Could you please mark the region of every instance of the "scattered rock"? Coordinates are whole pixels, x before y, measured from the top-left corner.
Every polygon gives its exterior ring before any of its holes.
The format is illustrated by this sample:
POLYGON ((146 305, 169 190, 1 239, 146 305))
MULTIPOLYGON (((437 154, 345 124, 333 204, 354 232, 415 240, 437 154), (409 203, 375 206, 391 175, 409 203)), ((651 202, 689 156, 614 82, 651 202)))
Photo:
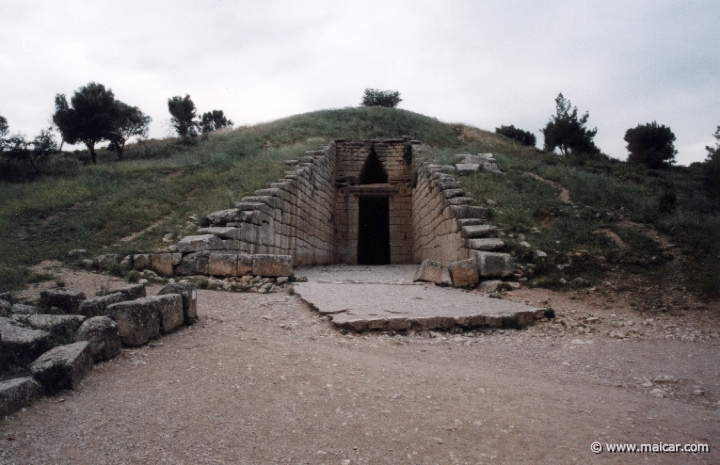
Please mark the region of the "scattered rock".
POLYGON ((30 365, 30 370, 34 377, 45 387, 48 392, 53 393, 63 390, 77 388, 80 382, 93 367, 93 358, 91 354, 90 345, 87 341, 82 341, 71 344, 57 347, 45 353, 30 365))
POLYGON ((658 388, 655 388, 650 391, 650 395, 651 395, 658 398, 662 398, 666 397, 666 395, 664 391, 662 389, 658 388))
POLYGON ((34 314, 30 315, 13 315, 12 319, 28 326, 34 329, 46 331, 56 338, 62 340, 72 340, 75 333, 81 324, 85 321, 86 317, 79 315, 63 315, 41 314, 34 314))
POLYGON ((441 264, 426 258, 421 264, 413 279, 414 282, 430 282, 440 285, 442 282, 442 278, 443 268, 441 264))
POLYGON ((70 288, 60 287, 62 288, 44 290, 40 292, 40 298, 41 302, 44 307, 57 307, 67 314, 78 314, 80 302, 86 300, 86 296, 83 292, 70 288))
POLYGON ((509 254, 492 252, 477 251, 473 251, 474 258, 480 278, 500 278, 507 277, 513 274, 514 270, 514 263, 512 258, 509 254))
POLYGON ((111 359, 119 354, 121 350, 121 339, 118 326, 113 320, 105 316, 95 316, 85 321, 78 330, 75 339, 77 341, 87 341, 90 345, 90 351, 95 361, 99 361, 111 359))
POLYGON ((42 387, 33 377, 20 377, 0 382, 0 419, 15 412, 24 407, 29 405, 42 394, 42 387))
POLYGON ((89 318, 101 315, 104 315, 107 307, 112 304, 128 300, 124 294, 119 292, 114 293, 103 296, 91 298, 81 302, 78 312, 79 314, 89 318))
POLYGON ((23 304, 17 304, 12 305, 10 312, 14 314, 21 314, 26 315, 35 314, 40 312, 39 308, 35 306, 23 304))
POLYGON ((142 298, 136 300, 118 303, 108 306, 106 312, 107 316, 114 320, 118 327, 123 345, 134 347, 142 345, 158 335, 160 330, 160 315, 155 303, 147 298, 142 298))
POLYGON ((179 283, 169 284, 159 291, 158 295, 173 294, 179 294, 182 298, 183 311, 185 324, 193 324, 197 319, 197 291, 195 283, 183 282, 179 283))
POLYGON ((451 263, 448 268, 452 283, 454 287, 463 287, 477 284, 479 281, 478 270, 474 259, 469 259, 451 263))
POLYGON ((50 337, 50 333, 45 331, 32 329, 8 318, 4 318, 0 317, 0 340, 2 344, 1 365, 3 370, 7 370, 13 367, 23 367, 30 363, 49 348, 50 337))

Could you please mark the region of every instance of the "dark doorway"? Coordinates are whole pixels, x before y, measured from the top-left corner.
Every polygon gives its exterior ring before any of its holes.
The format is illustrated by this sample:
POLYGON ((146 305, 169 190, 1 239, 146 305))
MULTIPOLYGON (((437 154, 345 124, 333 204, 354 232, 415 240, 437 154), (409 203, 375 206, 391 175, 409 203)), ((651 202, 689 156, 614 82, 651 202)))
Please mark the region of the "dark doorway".
POLYGON ((359 197, 359 215, 358 248, 357 252, 358 260, 358 264, 373 265, 377 265, 390 264, 390 242, 389 219, 389 201, 388 197, 359 197))

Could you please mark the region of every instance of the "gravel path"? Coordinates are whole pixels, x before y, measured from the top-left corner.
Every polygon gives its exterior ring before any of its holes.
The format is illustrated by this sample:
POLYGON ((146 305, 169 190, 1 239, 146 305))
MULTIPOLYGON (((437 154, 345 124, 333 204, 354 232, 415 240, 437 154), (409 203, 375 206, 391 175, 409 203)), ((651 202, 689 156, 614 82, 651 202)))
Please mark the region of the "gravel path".
POLYGON ((643 326, 634 313, 602 308, 547 291, 522 290, 511 293, 510 299, 534 303, 549 302, 558 311, 559 319, 540 323, 524 331, 475 332, 458 334, 424 333, 403 335, 338 333, 296 296, 199 291, 199 323, 134 350, 125 349, 119 358, 97 365, 78 390, 44 400, 0 422, 0 464, 386 464, 645 463, 717 463, 720 459, 720 372, 720 342, 716 317, 703 311, 703 320, 665 316, 643 326), (590 453, 590 443, 597 440, 604 443, 709 442, 711 454, 634 456, 590 453), (607 334, 624 330, 623 338, 607 334), (633 319, 634 325, 614 326, 633 319))

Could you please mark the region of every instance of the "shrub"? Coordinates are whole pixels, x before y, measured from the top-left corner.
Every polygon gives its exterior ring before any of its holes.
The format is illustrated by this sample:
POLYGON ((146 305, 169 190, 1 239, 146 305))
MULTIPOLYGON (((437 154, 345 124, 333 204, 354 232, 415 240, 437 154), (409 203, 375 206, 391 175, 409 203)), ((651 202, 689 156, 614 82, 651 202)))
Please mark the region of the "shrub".
POLYGON ((514 124, 509 126, 502 126, 495 129, 495 133, 502 135, 519 142, 523 145, 533 147, 536 145, 536 139, 535 135, 530 132, 514 127, 514 124))
POLYGON ((624 139, 628 144, 627 148, 630 153, 628 157, 628 162, 643 164, 651 169, 667 168, 674 163, 675 156, 677 152, 674 147, 675 136, 672 132, 669 127, 652 122, 644 125, 639 125, 626 131, 624 139))
POLYGON ((578 118, 578 111, 577 107, 572 107, 570 101, 564 98, 561 92, 556 99, 556 115, 551 117, 545 128, 540 129, 544 136, 544 149, 552 152, 557 147, 563 155, 567 155, 571 153, 586 153, 591 154, 598 153, 599 149, 594 144, 593 139, 597 132, 597 127, 592 130, 588 130, 585 126, 590 114, 586 112, 582 117, 578 118))
POLYGON ((714 135, 717 141, 717 142, 715 147, 706 147, 708 154, 707 158, 703 164, 703 169, 702 167, 704 186, 708 197, 715 199, 720 198, 720 127, 719 125, 714 135))
POLYGON ((364 91, 362 102, 362 106, 368 107, 371 106, 378 106, 394 108, 402 101, 399 91, 385 91, 377 89, 367 88, 364 91))

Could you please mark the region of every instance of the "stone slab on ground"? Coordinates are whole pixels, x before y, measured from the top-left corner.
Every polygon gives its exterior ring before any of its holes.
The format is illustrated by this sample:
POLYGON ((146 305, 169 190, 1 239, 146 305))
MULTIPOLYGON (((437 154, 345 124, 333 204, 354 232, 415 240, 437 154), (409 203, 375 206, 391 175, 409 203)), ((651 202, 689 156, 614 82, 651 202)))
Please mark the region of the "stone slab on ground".
POLYGON ((87 300, 84 292, 69 288, 58 288, 56 289, 50 289, 41 291, 40 298, 42 305, 48 307, 57 307, 67 314, 77 314, 81 301, 87 300))
POLYGON ((86 341, 90 343, 90 349, 95 361, 107 360, 113 358, 121 352, 121 340, 118 326, 113 320, 105 316, 96 316, 87 320, 82 324, 77 333, 75 339, 77 341, 86 341))
POLYGON ((30 404, 42 394, 42 388, 40 384, 31 377, 20 377, 0 382, 0 418, 3 418, 30 404))
POLYGON ((182 298, 183 311, 185 324, 189 325, 195 322, 198 318, 197 309, 197 293, 196 284, 189 282, 171 283, 167 285, 158 292, 158 295, 173 294, 179 294, 182 298))
POLYGON ((146 297, 130 301, 117 303, 109 306, 107 309, 107 316, 114 320, 118 326, 123 345, 130 347, 140 346, 146 343, 152 338, 158 336, 160 329, 160 313, 154 301, 146 297))
POLYGON ((321 313, 330 316, 336 326, 357 331, 372 330, 441 329, 449 329, 457 326, 465 328, 480 327, 513 327, 531 325, 536 318, 544 317, 544 310, 526 305, 501 299, 492 299, 476 293, 470 293, 451 288, 443 288, 433 285, 408 285, 412 278, 404 276, 402 267, 395 267, 395 273, 382 267, 345 267, 345 270, 335 274, 346 279, 323 283, 316 273, 309 273, 309 282, 295 284, 294 289, 297 294, 321 313), (387 282, 364 283, 363 277, 371 279, 374 273, 376 279, 383 279, 387 282), (363 272, 368 268, 376 272, 363 272))
POLYGON ((49 332, 55 336, 61 337, 74 334, 87 317, 80 315, 64 315, 42 314, 33 314, 31 315, 12 315, 13 320, 37 330, 41 330, 49 332))
POLYGON ((30 365, 30 370, 35 378, 51 393, 69 389, 76 389, 81 381, 93 367, 93 357, 91 353, 90 345, 87 340, 57 347, 45 353, 30 365))

